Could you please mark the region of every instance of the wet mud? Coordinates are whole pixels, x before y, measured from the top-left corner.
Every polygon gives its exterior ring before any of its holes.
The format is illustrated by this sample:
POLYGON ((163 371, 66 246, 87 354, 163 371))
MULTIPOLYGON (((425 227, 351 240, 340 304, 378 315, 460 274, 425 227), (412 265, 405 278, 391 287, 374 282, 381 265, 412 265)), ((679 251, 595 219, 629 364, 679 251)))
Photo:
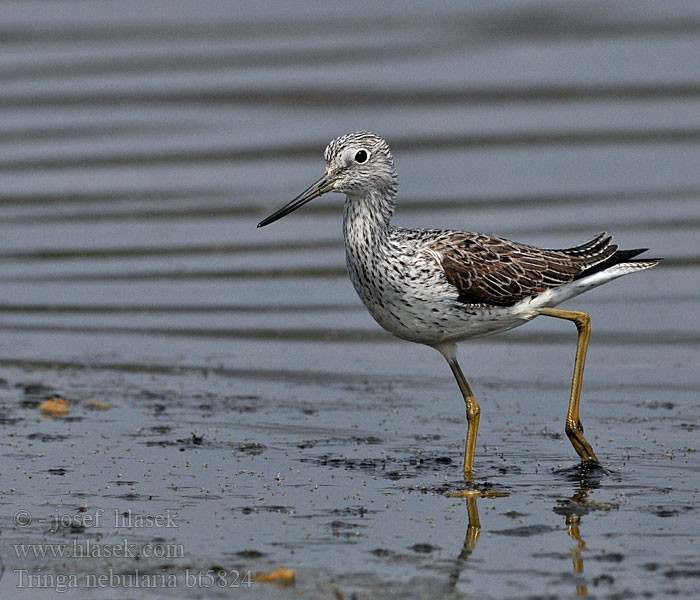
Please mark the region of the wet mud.
MULTIPOLYGON (((649 419, 659 409, 667 413, 655 435, 670 437, 650 450, 625 427, 626 418, 588 419, 606 466, 579 465, 567 441, 549 431, 560 419, 545 419, 537 407, 520 407, 517 422, 488 404, 477 456, 477 477, 470 485, 461 477, 461 446, 464 429, 458 397, 446 372, 438 401, 426 403, 420 397, 430 389, 387 378, 380 387, 368 384, 360 393, 343 385, 278 384, 235 377, 121 374, 99 371, 12 368, 5 370, 3 422, 3 588, 35 593, 61 589, 60 574, 72 574, 81 589, 178 596, 222 595, 237 587, 255 597, 524 597, 585 595, 636 597, 652 594, 690 593, 698 580, 694 557, 698 470, 692 432, 663 426, 678 416, 672 408, 634 407, 649 419), (295 570, 293 582, 260 582, 254 577, 280 566, 295 570), (42 403, 57 397, 68 399, 68 414, 53 416, 42 411, 42 403), (287 389, 297 402, 276 399, 287 389), (101 582, 89 579, 96 573, 113 575, 101 582), (384 396, 401 397, 394 409, 384 396), (316 398, 315 410, 308 410, 308 398, 316 398), (40 547, 49 556, 32 556, 40 547)), ((502 403, 515 392, 501 389, 495 394, 502 403)), ((557 390, 564 410, 565 380, 557 390)))

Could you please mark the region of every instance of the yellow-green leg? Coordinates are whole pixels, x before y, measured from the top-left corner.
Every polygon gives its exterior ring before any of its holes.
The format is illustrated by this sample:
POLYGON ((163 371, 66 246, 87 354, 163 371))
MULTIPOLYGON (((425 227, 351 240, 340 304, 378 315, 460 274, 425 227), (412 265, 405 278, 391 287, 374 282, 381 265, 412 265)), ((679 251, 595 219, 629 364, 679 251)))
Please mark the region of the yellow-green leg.
POLYGON ((465 479, 471 480, 474 468, 474 460, 478 428, 480 416, 480 407, 456 359, 456 346, 452 343, 433 346, 446 358, 462 394, 466 406, 467 428, 467 433, 465 445, 464 462, 463 468, 465 479))
POLYGON ((589 443, 585 439, 583 435, 583 428, 579 414, 580 397, 585 360, 590 334, 590 316, 584 312, 559 309, 555 308, 543 308, 539 312, 543 315, 572 321, 576 325, 578 333, 578 338, 570 400, 566 420, 565 431, 578 455, 585 461, 599 462, 589 443))
POLYGON ((464 465, 464 474, 466 479, 472 479, 478 427, 480 415, 480 407, 456 359, 456 349, 453 343, 437 346, 436 349, 441 352, 447 361, 453 373, 464 399, 466 407, 467 423, 467 435, 465 444, 464 465))

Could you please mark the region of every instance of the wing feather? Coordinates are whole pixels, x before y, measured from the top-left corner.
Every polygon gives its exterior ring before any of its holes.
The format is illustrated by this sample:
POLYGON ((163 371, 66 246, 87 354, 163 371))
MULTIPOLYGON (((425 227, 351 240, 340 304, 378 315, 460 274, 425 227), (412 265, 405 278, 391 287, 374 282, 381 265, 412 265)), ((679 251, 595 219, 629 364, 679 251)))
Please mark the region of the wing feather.
POLYGON ((441 264, 448 282, 458 290, 458 300, 468 304, 487 304, 497 306, 510 306, 525 298, 574 280, 585 271, 609 259, 614 255, 617 249, 610 236, 603 232, 587 242, 578 246, 566 249, 544 249, 486 235, 454 231, 445 233, 432 241, 430 251, 441 257, 441 264))

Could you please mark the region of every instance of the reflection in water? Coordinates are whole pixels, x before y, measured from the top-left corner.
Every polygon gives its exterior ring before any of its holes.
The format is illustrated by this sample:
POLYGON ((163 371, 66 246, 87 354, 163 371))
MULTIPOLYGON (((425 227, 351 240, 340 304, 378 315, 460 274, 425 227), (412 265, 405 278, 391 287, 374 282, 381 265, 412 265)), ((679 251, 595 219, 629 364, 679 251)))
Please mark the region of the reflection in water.
POLYGON ((589 499, 589 493, 593 490, 599 488, 601 479, 605 474, 605 469, 599 466, 588 463, 582 463, 569 472, 568 478, 575 483, 574 493, 568 500, 559 500, 553 510, 557 514, 564 516, 568 535, 576 544, 569 550, 573 559, 573 571, 576 584, 576 595, 585 597, 588 593, 588 588, 583 577, 584 565, 582 551, 586 549, 585 542, 581 536, 580 528, 582 521, 582 516, 588 513, 592 508, 599 505, 589 499))
MULTIPOLYGON (((582 516, 593 510, 603 507, 609 509, 611 505, 601 504, 590 499, 589 494, 600 486, 601 478, 607 473, 601 466, 588 463, 582 463, 567 472, 567 478, 575 484, 571 498, 558 501, 553 510, 556 514, 564 516, 567 534, 575 544, 570 550, 573 561, 573 581, 576 587, 576 595, 582 597, 588 595, 588 587, 583 576, 584 570, 584 558, 582 552, 587 548, 581 534, 582 516)), ((465 538, 461 551, 455 560, 446 585, 443 597, 451 597, 455 591, 459 578, 475 548, 481 531, 477 502, 478 496, 496 497, 507 494, 491 490, 484 492, 476 490, 468 490, 463 492, 451 493, 446 496, 464 498, 467 506, 468 522, 465 538)))
MULTIPOLYGON (((573 559, 573 571, 575 575, 582 574, 584 570, 583 559, 580 552, 586 548, 585 543, 581 537, 579 527, 581 516, 577 514, 573 513, 566 516, 567 533, 577 544, 570 549, 573 559)), ((577 582, 576 587, 577 595, 584 596, 588 594, 587 586, 583 583, 577 582)), ((579 502, 585 502, 586 498, 587 492, 582 491, 575 493, 572 497, 572 501, 579 502)))
POLYGON ((468 514, 468 524, 465 539, 461 550, 456 560, 448 581, 446 588, 446 592, 455 590, 459 577, 474 549, 480 534, 481 528, 478 512, 477 501, 478 491, 468 491, 463 494, 466 502, 468 514))

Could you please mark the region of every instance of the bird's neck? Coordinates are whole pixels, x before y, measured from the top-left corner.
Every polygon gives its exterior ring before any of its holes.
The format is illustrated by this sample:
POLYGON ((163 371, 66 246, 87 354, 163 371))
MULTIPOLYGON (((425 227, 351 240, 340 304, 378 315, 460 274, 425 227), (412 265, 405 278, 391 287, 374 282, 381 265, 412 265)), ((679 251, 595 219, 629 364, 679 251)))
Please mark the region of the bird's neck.
POLYGON ((391 220, 394 210, 394 197, 395 191, 389 190, 384 192, 372 191, 357 195, 347 194, 345 202, 343 223, 346 246, 348 250, 363 248, 379 248, 386 243, 391 220))

